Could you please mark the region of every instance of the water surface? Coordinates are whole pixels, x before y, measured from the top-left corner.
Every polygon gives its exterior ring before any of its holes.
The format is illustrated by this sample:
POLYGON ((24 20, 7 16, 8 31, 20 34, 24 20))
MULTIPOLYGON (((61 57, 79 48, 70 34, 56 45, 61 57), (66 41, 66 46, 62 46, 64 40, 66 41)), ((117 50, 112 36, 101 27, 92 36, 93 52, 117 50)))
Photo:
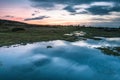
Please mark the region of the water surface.
POLYGON ((103 52, 101 52, 101 50, 95 48, 102 47, 120 47, 120 38, 103 38, 100 41, 89 39, 85 41, 83 40, 74 42, 70 42, 59 40, 45 42, 33 43, 34 44, 21 45, 16 47, 12 46, 8 48, 6 47, 1 47, 0 50, 0 80, 120 80, 120 57, 107 55, 103 54, 103 52), (47 46, 52 46, 52 48, 47 48, 47 46))

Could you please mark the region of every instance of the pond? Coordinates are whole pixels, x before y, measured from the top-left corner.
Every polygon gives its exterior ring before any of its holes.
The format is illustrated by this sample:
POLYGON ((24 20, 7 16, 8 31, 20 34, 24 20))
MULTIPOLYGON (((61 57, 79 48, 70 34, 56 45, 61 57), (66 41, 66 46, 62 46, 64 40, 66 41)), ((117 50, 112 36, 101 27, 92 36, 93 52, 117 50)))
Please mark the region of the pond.
POLYGON ((107 55, 105 54, 100 50, 96 48, 103 47, 120 47, 120 38, 105 38, 101 37, 101 40, 96 40, 90 39, 77 41, 75 42, 71 42, 60 40, 51 41, 45 42, 40 42, 31 44, 23 45, 16 46, 14 45, 10 47, 1 47, 0 50, 0 80, 120 80, 120 58, 119 56, 107 55))

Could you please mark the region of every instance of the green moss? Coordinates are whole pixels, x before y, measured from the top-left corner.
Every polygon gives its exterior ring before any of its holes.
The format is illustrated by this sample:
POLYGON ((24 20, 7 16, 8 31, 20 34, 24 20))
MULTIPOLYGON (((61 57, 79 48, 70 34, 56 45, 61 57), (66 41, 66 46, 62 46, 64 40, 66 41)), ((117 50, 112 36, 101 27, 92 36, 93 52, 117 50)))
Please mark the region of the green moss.
POLYGON ((104 54, 116 56, 120 56, 119 52, 113 50, 116 50, 112 48, 97 48, 100 49, 104 54))

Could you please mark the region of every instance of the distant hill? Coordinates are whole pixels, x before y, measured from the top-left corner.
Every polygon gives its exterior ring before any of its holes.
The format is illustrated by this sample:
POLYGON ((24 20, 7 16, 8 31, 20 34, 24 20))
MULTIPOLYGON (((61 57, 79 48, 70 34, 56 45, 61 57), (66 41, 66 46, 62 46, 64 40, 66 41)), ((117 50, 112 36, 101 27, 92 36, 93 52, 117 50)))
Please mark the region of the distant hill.
POLYGON ((17 21, 7 20, 0 19, 0 28, 6 27, 11 28, 9 27, 13 28, 11 27, 18 27, 29 28, 33 27, 31 28, 36 27, 38 27, 36 28, 41 27, 50 27, 50 25, 41 25, 33 24, 29 24, 22 22, 17 21))
POLYGON ((29 25, 26 23, 16 21, 8 20, 4 20, 0 19, 0 25, 5 26, 20 26, 29 25))
POLYGON ((0 28, 16 28, 14 27, 18 28, 16 27, 28 28, 39 27, 43 26, 41 25, 29 24, 22 22, 9 20, 4 20, 0 19, 0 28))

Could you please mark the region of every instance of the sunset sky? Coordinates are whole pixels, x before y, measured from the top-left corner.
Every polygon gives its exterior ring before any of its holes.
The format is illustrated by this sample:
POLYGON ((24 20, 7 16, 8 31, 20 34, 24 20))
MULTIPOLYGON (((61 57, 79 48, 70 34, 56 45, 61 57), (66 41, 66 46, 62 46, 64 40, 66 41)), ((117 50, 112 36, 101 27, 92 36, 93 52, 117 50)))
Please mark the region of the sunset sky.
POLYGON ((0 0, 0 19, 4 19, 11 20, 19 21, 34 24, 42 24, 59 25, 86 25, 103 26, 112 26, 116 27, 120 26, 120 0, 0 0))

